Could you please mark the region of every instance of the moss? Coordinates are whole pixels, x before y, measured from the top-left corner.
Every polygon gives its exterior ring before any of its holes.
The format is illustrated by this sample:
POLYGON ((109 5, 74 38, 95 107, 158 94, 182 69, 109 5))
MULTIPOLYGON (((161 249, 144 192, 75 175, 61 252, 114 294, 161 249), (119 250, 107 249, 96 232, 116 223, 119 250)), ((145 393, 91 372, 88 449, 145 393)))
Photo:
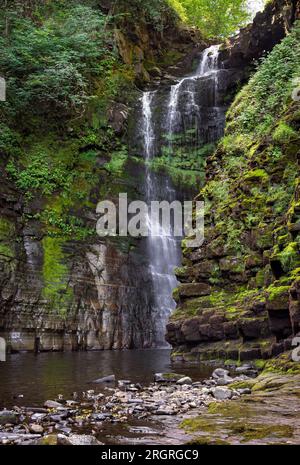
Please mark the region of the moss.
POLYGON ((180 297, 179 293, 179 289, 178 287, 174 289, 172 294, 173 298, 176 301, 174 302, 179 302, 180 297))
POLYGON ((256 181, 263 182, 268 181, 269 177, 265 170, 261 169, 258 169, 247 172, 243 178, 247 181, 256 181))
POLYGON ((122 174, 124 167, 128 157, 127 149, 124 147, 123 149, 112 153, 110 161, 103 166, 111 173, 114 174, 122 174))
POLYGON ((44 297, 48 300, 52 308, 56 311, 63 317, 65 317, 71 303, 73 297, 73 293, 68 281, 68 275, 69 271, 67 266, 65 263, 65 258, 62 249, 63 243, 61 239, 45 237, 42 242, 44 251, 43 270, 44 287, 43 290, 44 297))
POLYGON ((273 134, 273 138, 275 142, 280 144, 285 145, 289 143, 293 140, 297 140, 299 137, 298 133, 291 127, 284 122, 280 122, 273 134))
POLYGON ((15 256, 13 245, 13 240, 16 234, 14 225, 11 221, 4 217, 0 217, 0 260, 9 260, 15 256))
POLYGON ((259 370, 263 370, 265 368, 266 362, 265 360, 254 360, 254 364, 255 368, 257 368, 259 370))
POLYGON ((184 420, 181 424, 180 427, 184 429, 188 432, 200 432, 198 431, 208 432, 212 433, 216 431, 216 425, 209 423, 205 418, 201 417, 194 417, 196 418, 188 419, 184 420))
POLYGON ((238 422, 231 424, 230 430, 232 435, 240 435, 243 437, 243 441, 248 441, 262 439, 269 437, 284 438, 289 438, 293 436, 293 427, 286 425, 270 425, 266 424, 250 423, 238 422))
POLYGON ((290 351, 286 353, 282 354, 276 358, 266 361, 264 369, 263 374, 275 373, 280 374, 300 374, 300 363, 291 360, 291 356, 290 351))
POLYGON ((279 298, 286 295, 288 293, 290 286, 280 286, 270 285, 266 290, 268 294, 268 300, 271 301, 277 300, 279 298))
POLYGON ((299 244, 296 242, 290 242, 282 251, 276 254, 276 259, 277 257, 280 261, 285 272, 288 272, 300 265, 300 261, 299 244))
POLYGON ((224 446, 229 445, 231 444, 227 441, 220 439, 216 438, 212 438, 208 436, 200 436, 202 437, 198 437, 194 438, 186 443, 188 445, 197 445, 201 446, 210 445, 216 445, 220 446, 222 445, 224 446))

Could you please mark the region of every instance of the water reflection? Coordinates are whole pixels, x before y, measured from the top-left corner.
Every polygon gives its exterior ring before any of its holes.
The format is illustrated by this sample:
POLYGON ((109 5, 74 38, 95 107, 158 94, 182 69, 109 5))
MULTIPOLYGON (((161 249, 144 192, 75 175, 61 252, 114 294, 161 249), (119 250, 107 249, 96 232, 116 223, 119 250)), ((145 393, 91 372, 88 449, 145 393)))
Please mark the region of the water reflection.
POLYGON ((8 356, 7 361, 0 364, 0 407, 18 405, 39 406, 47 399, 53 399, 60 393, 68 397, 75 391, 79 392, 93 388, 100 389, 100 385, 94 385, 89 382, 105 375, 115 374, 118 379, 128 379, 133 382, 150 383, 153 379, 154 373, 175 371, 190 376, 195 380, 202 379, 210 375, 210 368, 206 368, 179 366, 173 367, 170 362, 170 351, 165 349, 161 350, 154 349, 152 350, 114 351, 65 353, 46 353, 37 355, 31 354, 16 354, 8 356), (23 398, 17 397, 23 394, 23 398))

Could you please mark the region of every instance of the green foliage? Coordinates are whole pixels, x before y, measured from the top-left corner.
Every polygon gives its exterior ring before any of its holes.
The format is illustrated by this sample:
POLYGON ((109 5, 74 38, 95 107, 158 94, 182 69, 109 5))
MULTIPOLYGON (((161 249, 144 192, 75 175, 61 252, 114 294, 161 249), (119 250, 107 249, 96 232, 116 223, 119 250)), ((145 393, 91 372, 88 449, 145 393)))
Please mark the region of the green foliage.
POLYGON ((284 122, 280 122, 273 134, 273 140, 279 144, 286 144, 290 142, 292 140, 297 140, 299 136, 295 130, 284 122))
POLYGON ((217 38, 225 38, 232 34, 249 21, 250 17, 246 0, 169 0, 169 2, 177 11, 181 18, 193 26, 197 26, 206 37, 217 38))
POLYGON ((11 242, 15 231, 14 225, 7 219, 0 217, 0 261, 4 260, 8 260, 14 257, 14 252, 12 248, 11 242))
POLYGON ((126 146, 123 146, 120 150, 116 151, 111 154, 111 158, 109 162, 104 165, 105 167, 110 173, 114 174, 118 174, 122 173, 125 164, 128 158, 128 154, 126 146))
MULTIPOLYGON (((273 50, 262 62, 257 72, 252 78, 247 86, 246 85, 239 95, 229 114, 231 122, 228 128, 229 132, 237 131, 248 134, 252 132, 259 135, 269 133, 285 107, 291 100, 294 79, 300 75, 300 25, 298 21, 291 33, 278 45, 273 50)), ((282 136, 282 126, 277 136, 282 136)))
POLYGON ((163 32, 165 28, 175 23, 178 18, 181 11, 179 1, 181 0, 171 0, 171 3, 167 0, 147 0, 146 2, 143 0, 119 0, 116 3, 115 11, 119 16, 123 16, 125 21, 128 22, 144 21, 158 31, 163 32))
MULTIPOLYGON (((58 112, 60 117, 82 114, 90 97, 90 87, 93 79, 101 76, 102 81, 110 83, 112 70, 117 61, 116 53, 113 48, 112 37, 106 28, 107 18, 97 9, 82 5, 78 2, 73 2, 68 7, 53 9, 52 13, 40 23, 26 17, 22 17, 17 7, 4 10, 0 13, 0 26, 3 31, 6 23, 9 25, 7 34, 0 36, 0 47, 2 51, 0 58, 0 71, 6 77, 9 99, 4 107, 9 116, 28 113, 45 116, 54 118, 58 112)), ((45 10, 36 10, 41 14, 45 10)))
POLYGON ((32 190, 39 190, 46 195, 52 194, 56 189, 65 188, 71 185, 73 175, 71 172, 67 172, 63 163, 59 161, 54 165, 49 159, 46 153, 42 152, 37 152, 32 155, 26 168, 20 171, 16 166, 13 160, 10 160, 6 168, 7 172, 15 181, 16 186, 26 192, 30 195, 32 190))

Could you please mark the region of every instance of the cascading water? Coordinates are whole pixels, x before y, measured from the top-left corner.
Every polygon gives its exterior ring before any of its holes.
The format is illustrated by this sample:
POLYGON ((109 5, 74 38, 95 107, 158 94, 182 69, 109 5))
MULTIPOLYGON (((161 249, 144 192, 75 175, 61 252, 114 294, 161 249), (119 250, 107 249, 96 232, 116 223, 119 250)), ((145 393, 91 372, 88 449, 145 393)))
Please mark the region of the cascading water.
MULTIPOLYGON (((172 291, 177 286, 177 281, 173 269, 180 265, 181 251, 177 240, 164 230, 158 219, 153 220, 150 214, 147 215, 147 222, 149 234, 147 241, 147 248, 150 272, 152 280, 153 296, 154 305, 152 309, 152 317, 155 329, 155 345, 158 347, 168 346, 165 340, 165 334, 166 324, 171 311, 175 309, 175 302, 172 297, 172 291)), ((152 103, 155 96, 155 92, 145 92, 143 96, 143 116, 144 154, 146 161, 146 200, 149 206, 151 201, 159 199, 158 191, 159 189, 159 182, 158 177, 151 169, 149 165, 151 159, 155 154, 155 134, 153 126, 152 109, 152 103)), ((164 186, 163 199, 172 202, 177 194, 170 184, 169 180, 167 179, 164 186)))
MULTIPOLYGON (((194 74, 184 78, 175 85, 171 87, 165 115, 159 127, 154 125, 154 114, 157 91, 145 92, 142 99, 142 124, 143 152, 146 163, 146 181, 145 192, 148 205, 154 200, 165 200, 169 202, 176 200, 177 194, 169 178, 165 178, 162 184, 160 178, 151 168, 151 161, 157 154, 161 134, 167 131, 168 149, 171 157, 174 148, 173 137, 185 130, 184 118, 190 119, 188 124, 201 125, 201 115, 202 103, 197 97, 196 87, 199 80, 203 79, 212 84, 213 94, 208 108, 214 111, 213 120, 217 121, 217 129, 212 135, 208 135, 208 130, 204 130, 206 138, 202 143, 212 140, 216 140, 221 134, 224 122, 222 113, 218 105, 218 68, 219 46, 211 46, 202 53, 200 64, 194 74)), ((171 313, 176 306, 171 293, 178 284, 173 270, 181 264, 181 249, 180 238, 176 238, 171 235, 167 235, 160 222, 148 215, 147 220, 149 235, 147 239, 147 250, 149 262, 149 268, 152 280, 153 300, 152 317, 155 329, 154 342, 156 346, 166 346, 165 337, 166 324, 171 313)))

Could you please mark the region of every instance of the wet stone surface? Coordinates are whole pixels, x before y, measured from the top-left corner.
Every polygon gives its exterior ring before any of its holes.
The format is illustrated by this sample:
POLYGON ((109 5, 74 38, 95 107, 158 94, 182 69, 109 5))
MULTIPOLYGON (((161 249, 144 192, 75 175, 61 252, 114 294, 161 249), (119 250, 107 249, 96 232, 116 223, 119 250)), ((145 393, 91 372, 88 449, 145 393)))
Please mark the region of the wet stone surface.
MULTIPOLYGON (((141 440, 148 443, 159 438, 161 443, 166 443, 166 431, 170 430, 168 434, 168 441, 178 441, 180 437, 183 442, 189 437, 185 432, 177 427, 187 414, 205 409, 214 401, 218 402, 227 399, 238 399, 242 394, 240 390, 218 385, 227 374, 216 370, 211 378, 200 382, 194 382, 190 377, 172 373, 159 373, 154 376, 156 381, 147 386, 143 386, 139 383, 132 383, 128 380, 119 380, 115 385, 110 383, 106 386, 103 393, 92 389, 79 393, 74 392, 71 399, 65 399, 60 393, 56 399, 45 401, 42 407, 18 407, 0 412, 0 444, 40 444, 53 443, 66 445, 76 443, 94 444, 104 442, 108 443, 137 442, 141 440)), ((234 378, 236 382, 250 378, 245 375, 239 375, 234 378)))

